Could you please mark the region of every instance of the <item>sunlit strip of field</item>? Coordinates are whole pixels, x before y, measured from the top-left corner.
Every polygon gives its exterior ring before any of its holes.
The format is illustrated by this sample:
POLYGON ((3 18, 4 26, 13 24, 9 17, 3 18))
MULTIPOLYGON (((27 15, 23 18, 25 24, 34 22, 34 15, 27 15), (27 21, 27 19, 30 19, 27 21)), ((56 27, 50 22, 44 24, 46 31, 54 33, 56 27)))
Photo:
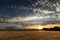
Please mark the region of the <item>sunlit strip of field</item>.
POLYGON ((0 31, 0 40, 60 40, 60 32, 58 31, 12 31, 14 30, 9 31, 5 30, 7 31, 0 31))

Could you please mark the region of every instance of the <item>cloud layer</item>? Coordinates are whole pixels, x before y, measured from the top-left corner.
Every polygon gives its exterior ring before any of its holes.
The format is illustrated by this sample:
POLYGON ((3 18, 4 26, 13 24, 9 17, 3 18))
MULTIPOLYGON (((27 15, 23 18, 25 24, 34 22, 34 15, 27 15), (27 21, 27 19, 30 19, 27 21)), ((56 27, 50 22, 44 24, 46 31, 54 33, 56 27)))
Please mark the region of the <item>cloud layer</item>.
POLYGON ((0 0, 0 20, 4 21, 13 22, 19 22, 23 21, 30 22, 38 22, 51 21, 55 19, 56 19, 60 20, 60 1, 59 3, 60 0, 0 0), (47 21, 47 19, 48 19, 48 20, 47 21))

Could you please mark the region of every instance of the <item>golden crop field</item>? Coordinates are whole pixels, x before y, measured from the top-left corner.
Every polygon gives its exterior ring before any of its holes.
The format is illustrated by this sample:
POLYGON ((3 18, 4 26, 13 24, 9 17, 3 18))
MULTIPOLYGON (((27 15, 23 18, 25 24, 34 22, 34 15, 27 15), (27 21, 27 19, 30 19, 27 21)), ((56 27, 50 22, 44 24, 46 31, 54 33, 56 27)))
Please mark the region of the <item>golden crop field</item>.
POLYGON ((60 40, 60 31, 16 31, 10 30, 12 31, 0 31, 0 40, 60 40))

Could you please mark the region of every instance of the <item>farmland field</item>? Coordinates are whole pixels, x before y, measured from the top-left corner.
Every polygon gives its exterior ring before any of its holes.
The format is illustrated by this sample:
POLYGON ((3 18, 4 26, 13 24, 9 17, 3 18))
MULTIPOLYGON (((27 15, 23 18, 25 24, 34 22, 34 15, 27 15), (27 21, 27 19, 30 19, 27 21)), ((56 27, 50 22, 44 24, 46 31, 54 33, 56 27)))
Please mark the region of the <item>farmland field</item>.
POLYGON ((7 30, 3 31, 0 31, 0 40, 60 40, 60 31, 12 31, 14 30, 8 31, 9 30, 5 31, 7 30))

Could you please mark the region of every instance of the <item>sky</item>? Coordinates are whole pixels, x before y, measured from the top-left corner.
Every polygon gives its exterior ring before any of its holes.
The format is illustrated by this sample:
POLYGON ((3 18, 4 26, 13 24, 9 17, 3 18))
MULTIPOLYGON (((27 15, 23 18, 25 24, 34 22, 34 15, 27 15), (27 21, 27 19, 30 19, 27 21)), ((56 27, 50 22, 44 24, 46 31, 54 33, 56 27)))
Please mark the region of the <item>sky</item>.
POLYGON ((9 22, 29 22, 30 23, 35 22, 39 23, 40 21, 40 23, 50 21, 54 21, 58 20, 59 22, 60 18, 60 0, 0 0, 0 21, 9 22))

